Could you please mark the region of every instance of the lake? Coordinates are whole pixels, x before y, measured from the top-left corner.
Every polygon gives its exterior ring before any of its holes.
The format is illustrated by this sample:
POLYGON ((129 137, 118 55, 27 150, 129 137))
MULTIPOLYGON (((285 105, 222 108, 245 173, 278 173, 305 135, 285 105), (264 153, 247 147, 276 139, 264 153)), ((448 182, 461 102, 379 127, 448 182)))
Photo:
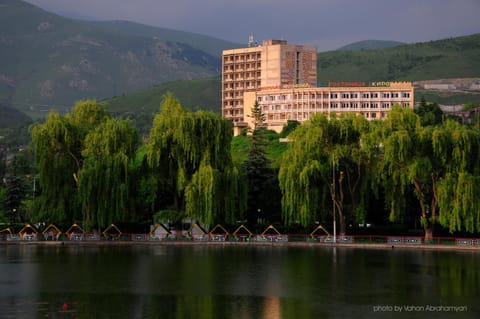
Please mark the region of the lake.
POLYGON ((133 246, 95 245, 20 245, 0 245, 0 318, 236 318, 294 319, 324 318, 480 318, 480 252, 385 249, 366 249, 322 247, 192 245, 137 245, 133 246))

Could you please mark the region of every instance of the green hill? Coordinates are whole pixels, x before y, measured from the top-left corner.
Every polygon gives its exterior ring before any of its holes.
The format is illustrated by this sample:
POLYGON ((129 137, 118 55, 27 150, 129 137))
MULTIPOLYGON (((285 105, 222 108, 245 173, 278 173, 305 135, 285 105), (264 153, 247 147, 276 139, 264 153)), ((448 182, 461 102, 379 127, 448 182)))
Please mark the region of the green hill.
POLYGON ((123 22, 99 23, 67 19, 45 11, 19 0, 0 0, 0 103, 17 109, 34 118, 42 117, 52 108, 63 111, 71 107, 76 100, 88 98, 101 99, 141 90, 166 82, 217 76, 220 72, 220 57, 221 49, 232 45, 225 41, 183 32, 178 32, 123 22), (201 46, 196 47, 196 36, 201 46), (209 46, 208 52, 202 51, 209 46))
POLYGON ((358 51, 384 48, 393 47, 401 45, 403 45, 406 43, 396 41, 378 40, 365 40, 363 41, 355 42, 341 47, 336 50, 341 51, 358 51))
MULTIPOLYGON (((416 81, 426 79, 476 77, 480 76, 480 34, 425 43, 406 45, 390 48, 361 51, 335 51, 318 54, 318 75, 319 83, 326 85, 330 81, 388 81, 403 80, 416 81)), ((150 89, 104 101, 110 111, 116 114, 131 112, 151 117, 158 109, 163 95, 168 91, 172 92, 182 103, 188 109, 208 109, 220 113, 221 105, 221 87, 220 78, 199 79, 191 81, 178 81, 162 84, 150 89)), ((429 95, 429 100, 435 101, 435 96, 429 95)), ((468 101, 468 95, 462 99, 468 101)), ((421 93, 415 96, 421 98, 421 93)))
POLYGON ((127 117, 133 120, 142 134, 146 133, 151 126, 154 114, 160 111, 160 105, 165 94, 169 92, 175 95, 184 107, 190 110, 210 110, 219 113, 221 112, 221 81, 220 77, 215 77, 185 81, 176 81, 161 84, 152 88, 134 93, 105 100, 102 102, 110 113, 120 117, 127 117))
POLYGON ((447 78, 480 77, 480 34, 435 41, 398 46, 389 48, 360 51, 335 51, 319 53, 317 64, 318 80, 320 85, 327 85, 329 81, 412 81, 447 78))
POLYGON ((31 119, 27 116, 21 112, 13 108, 5 106, 0 104, 0 129, 17 127, 26 123, 31 122, 31 119))

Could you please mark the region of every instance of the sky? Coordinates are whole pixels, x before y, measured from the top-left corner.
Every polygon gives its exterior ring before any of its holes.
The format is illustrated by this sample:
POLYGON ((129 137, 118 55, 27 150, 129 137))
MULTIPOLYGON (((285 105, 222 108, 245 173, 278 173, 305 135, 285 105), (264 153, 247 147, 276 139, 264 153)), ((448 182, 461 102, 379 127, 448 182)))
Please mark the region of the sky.
POLYGON ((344 45, 363 40, 391 40, 409 43, 429 41, 471 34, 480 33, 480 0, 235 0, 25 0, 48 11, 76 18, 102 20, 125 20, 172 29, 198 33, 237 43, 247 43, 250 33, 259 42, 268 38, 283 39, 293 44, 315 45, 319 51, 334 50, 344 45))

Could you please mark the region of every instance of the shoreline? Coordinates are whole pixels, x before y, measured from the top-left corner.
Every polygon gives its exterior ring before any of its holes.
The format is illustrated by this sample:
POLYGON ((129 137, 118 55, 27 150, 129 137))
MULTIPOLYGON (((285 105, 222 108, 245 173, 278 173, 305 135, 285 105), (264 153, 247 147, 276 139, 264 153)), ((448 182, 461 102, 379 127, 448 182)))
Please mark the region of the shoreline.
POLYGON ((94 241, 4 241, 0 242, 0 246, 241 246, 246 247, 251 246, 288 247, 331 248, 373 249, 386 249, 393 250, 397 249, 406 250, 419 250, 456 251, 463 251, 480 252, 480 246, 441 245, 437 244, 398 244, 376 243, 329 243, 307 242, 243 242, 221 241, 108 241, 102 240, 94 241))

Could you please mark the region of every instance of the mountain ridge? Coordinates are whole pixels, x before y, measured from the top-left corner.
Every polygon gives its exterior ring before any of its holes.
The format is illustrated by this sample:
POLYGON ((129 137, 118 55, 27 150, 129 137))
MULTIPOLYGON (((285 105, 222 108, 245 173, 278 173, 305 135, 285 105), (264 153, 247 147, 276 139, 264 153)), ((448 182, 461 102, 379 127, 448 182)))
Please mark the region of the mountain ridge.
MULTIPOLYGON (((63 112, 73 105, 76 100, 89 98, 98 99, 121 95, 151 87, 166 82, 215 76, 219 74, 221 63, 220 57, 222 48, 234 45, 225 41, 203 36, 199 42, 204 42, 208 39, 209 53, 194 45, 195 34, 189 40, 186 33, 182 33, 186 42, 166 40, 145 36, 139 36, 129 32, 99 26, 96 22, 67 19, 19 0, 0 0, 0 103, 17 109, 33 118, 43 117, 46 111, 53 109, 63 112)), ((139 26, 130 22, 131 29, 139 26)), ((168 30, 164 31, 164 38, 168 37, 168 30)), ((153 26, 151 30, 159 30, 153 26)))
POLYGON ((397 41, 387 40, 362 40, 345 45, 337 49, 337 51, 358 51, 375 49, 379 49, 393 47, 401 45, 405 45, 407 43, 397 41))

